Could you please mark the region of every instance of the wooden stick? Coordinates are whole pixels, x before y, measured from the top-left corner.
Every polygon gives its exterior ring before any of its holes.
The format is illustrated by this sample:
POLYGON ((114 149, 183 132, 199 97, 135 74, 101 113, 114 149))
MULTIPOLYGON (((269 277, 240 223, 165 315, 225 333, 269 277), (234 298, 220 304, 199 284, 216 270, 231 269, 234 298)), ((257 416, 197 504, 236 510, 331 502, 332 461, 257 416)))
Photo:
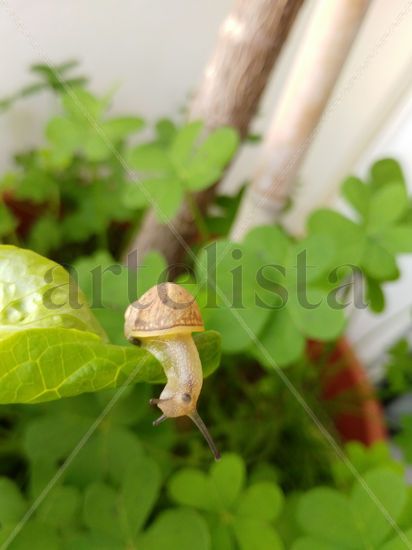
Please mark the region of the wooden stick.
POLYGON ((277 219, 292 191, 298 170, 343 66, 367 9, 370 0, 336 0, 318 2, 300 47, 294 64, 269 128, 265 136, 254 177, 242 204, 232 229, 231 238, 238 241, 255 225, 271 224, 277 219))
MULTIPOLYGON (((203 79, 190 110, 189 120, 203 120, 209 130, 222 126, 232 126, 244 137, 270 75, 272 69, 304 0, 236 0, 232 11, 221 26, 218 42, 214 53, 206 68, 203 79)), ((130 253, 137 250, 140 257, 149 251, 154 249, 163 253, 170 265, 181 260, 185 252, 170 226, 190 245, 197 238, 197 230, 190 210, 186 202, 169 226, 160 224, 155 217, 153 211, 149 211, 144 219, 138 235, 133 239, 125 254, 125 261, 130 253)), ((216 185, 198 194, 195 197, 199 209, 203 214, 216 194, 216 185)))

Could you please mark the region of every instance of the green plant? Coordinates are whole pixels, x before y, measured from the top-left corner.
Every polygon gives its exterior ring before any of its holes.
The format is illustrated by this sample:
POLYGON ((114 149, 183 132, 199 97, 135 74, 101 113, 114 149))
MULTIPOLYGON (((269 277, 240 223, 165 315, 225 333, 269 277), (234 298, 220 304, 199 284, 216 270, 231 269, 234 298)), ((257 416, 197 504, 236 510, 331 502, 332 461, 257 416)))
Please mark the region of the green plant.
MULTIPOLYGON (((227 237, 242 195, 218 198, 212 209, 204 214, 196 207, 192 194, 210 187, 221 177, 239 142, 235 131, 223 127, 205 136, 200 121, 178 126, 166 118, 157 123, 148 141, 133 146, 128 139, 144 126, 141 117, 110 117, 110 96, 94 97, 77 78, 65 87, 52 70, 37 69, 45 78, 40 87, 57 91, 63 110, 46 125, 46 146, 16 156, 17 168, 1 182, 0 235, 4 243, 18 244, 66 263, 66 269, 33 252, 5 244, 0 247, 0 403, 0 538, 5 542, 54 476, 58 481, 12 543, 12 548, 142 548, 152 550, 196 547, 213 550, 291 548, 295 550, 330 548, 398 548, 398 540, 360 478, 353 481, 353 466, 410 539, 411 494, 403 479, 403 466, 391 459, 385 443, 369 450, 351 443, 345 451, 352 468, 336 460, 333 450, 273 370, 284 367, 289 383, 334 438, 339 439, 322 398, 321 358, 312 362, 306 353, 308 340, 319 340, 327 351, 343 334, 347 319, 345 306, 359 281, 368 288, 365 300, 375 312, 384 309, 383 283, 398 278, 397 255, 412 252, 412 212, 402 171, 396 161, 385 159, 373 164, 366 182, 352 177, 343 182, 343 195, 353 211, 348 215, 329 209, 318 210, 309 217, 305 238, 294 238, 278 225, 255 228, 238 244, 227 237), (225 454, 221 462, 210 467, 209 451, 184 420, 151 428, 154 413, 148 406, 152 384, 165 381, 161 366, 151 354, 136 346, 126 345, 123 329, 125 307, 150 287, 171 277, 164 259, 154 251, 128 269, 116 262, 130 230, 152 204, 159 220, 172 219, 184 202, 192 211, 200 236, 186 265, 189 272, 175 279, 197 297, 208 331, 195 337, 205 375, 212 373, 222 362, 219 375, 205 381, 199 408, 225 454), (28 221, 18 208, 28 203, 34 214, 28 221)), ((409 388, 407 353, 404 345, 394 349, 388 376, 391 395, 409 388)), ((402 442, 408 455, 409 420, 405 420, 402 442)))
MULTIPOLYGON (((61 262, 71 262, 80 255, 108 248, 118 257, 126 243, 129 231, 134 228, 145 208, 152 203, 160 218, 171 218, 184 198, 196 209, 190 194, 209 186, 219 178, 236 149, 238 142, 237 134, 230 128, 220 128, 202 140, 202 122, 188 124, 179 128, 170 120, 162 119, 155 125, 155 139, 132 148, 129 143, 129 138, 143 129, 145 123, 139 116, 109 116, 111 94, 101 97, 96 96, 86 89, 82 78, 63 80, 65 71, 71 69, 74 63, 69 63, 52 68, 37 64, 32 69, 44 78, 42 82, 26 88, 3 101, 4 108, 20 97, 46 89, 58 94, 63 114, 50 119, 45 130, 47 145, 15 156, 16 170, 7 173, 0 182, 0 238, 4 243, 23 244, 40 253, 51 256, 61 262), (133 182, 134 176, 133 170, 137 170, 138 182, 133 182)), ((195 217, 203 232, 208 231, 199 212, 195 212, 195 217)))

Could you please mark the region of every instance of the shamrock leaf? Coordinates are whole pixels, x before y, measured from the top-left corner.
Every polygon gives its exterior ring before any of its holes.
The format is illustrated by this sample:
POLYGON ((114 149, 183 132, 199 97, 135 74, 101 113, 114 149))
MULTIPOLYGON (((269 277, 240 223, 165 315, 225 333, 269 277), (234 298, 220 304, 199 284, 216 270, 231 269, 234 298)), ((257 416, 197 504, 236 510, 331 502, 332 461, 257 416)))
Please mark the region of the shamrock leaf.
POLYGON ((343 195, 355 211, 356 219, 353 221, 334 211, 323 209, 314 213, 308 220, 308 230, 310 235, 329 235, 337 252, 338 265, 354 266, 363 273, 366 283, 366 293, 371 309, 377 312, 381 311, 384 305, 384 297, 380 286, 383 282, 397 279, 400 275, 395 255, 412 251, 412 234, 411 211, 405 181, 398 163, 392 159, 384 159, 372 165, 369 182, 365 183, 358 178, 351 176, 344 181, 342 188, 343 195))
POLYGON ((126 205, 136 208, 148 205, 153 206, 159 221, 164 222, 172 218, 176 213, 186 193, 201 190, 215 183, 221 176, 225 167, 233 155, 238 145, 238 137, 234 130, 227 128, 220 128, 210 133, 202 139, 203 124, 199 122, 190 123, 177 130, 170 123, 163 121, 158 126, 159 139, 155 142, 138 146, 129 153, 128 160, 131 167, 137 171, 140 178, 138 182, 128 186, 124 193, 123 198, 126 205))
POLYGON ((64 168, 77 153, 82 154, 88 161, 95 162, 102 161, 112 156, 117 143, 143 127, 143 121, 136 117, 117 117, 106 120, 105 113, 109 104, 109 97, 98 98, 83 88, 77 87, 71 89, 62 96, 62 103, 65 111, 64 115, 51 120, 46 129, 46 136, 51 144, 54 160, 64 168))
POLYGON ((88 486, 86 491, 83 512, 84 524, 93 532, 106 535, 114 539, 127 540, 135 540, 143 527, 157 499, 160 488, 160 474, 157 464, 150 458, 142 456, 132 465, 124 471, 119 490, 107 483, 96 482, 88 486))
POLYGON ((233 548, 233 540, 236 539, 241 549, 249 548, 264 549, 268 548, 281 549, 282 545, 272 523, 279 515, 283 502, 283 496, 280 490, 276 485, 266 482, 257 482, 245 488, 245 467, 241 458, 237 455, 225 454, 220 462, 212 466, 208 475, 198 470, 186 468, 179 471, 170 480, 168 486, 170 497, 179 504, 197 508, 205 512, 209 518, 212 529, 213 547, 233 548))
POLYGON ((143 535, 139 540, 139 547, 149 550, 170 550, 170 548, 179 548, 179 550, 193 550, 193 548, 200 550, 209 550, 212 548, 210 542, 210 537, 206 522, 200 515, 193 510, 180 508, 172 510, 168 510, 160 514, 155 521, 143 535))
POLYGON ((327 544, 334 548, 342 548, 355 549, 359 548, 359 541, 363 541, 364 546, 376 547, 385 540, 392 530, 392 526, 388 519, 388 515, 395 521, 399 517, 406 502, 406 487, 401 475, 385 468, 377 468, 367 472, 363 477, 362 482, 356 482, 349 497, 331 488, 319 487, 311 490, 302 496, 298 509, 298 520, 305 533, 314 543, 310 546, 307 538, 305 543, 299 541, 293 548, 315 548, 315 542, 320 544, 316 547, 321 548, 327 544))
POLYGON ((24 514, 27 508, 27 503, 16 484, 11 480, 5 477, 0 477, 0 523, 2 526, 7 525, 11 525, 19 521, 24 514))
POLYGON ((256 307, 256 295, 260 289, 256 279, 257 269, 257 257, 254 249, 246 244, 221 240, 203 249, 199 255, 196 270, 198 285, 203 291, 198 298, 206 328, 212 327, 222 333, 222 348, 229 353, 238 352, 249 348, 264 325, 271 311, 266 307, 256 307))

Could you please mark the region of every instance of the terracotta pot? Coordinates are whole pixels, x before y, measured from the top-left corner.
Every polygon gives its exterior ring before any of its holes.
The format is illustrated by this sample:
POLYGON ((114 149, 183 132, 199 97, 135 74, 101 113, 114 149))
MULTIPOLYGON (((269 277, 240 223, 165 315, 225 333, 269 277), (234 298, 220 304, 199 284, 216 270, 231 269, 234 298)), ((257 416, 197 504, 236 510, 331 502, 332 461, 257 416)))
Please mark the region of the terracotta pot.
POLYGON ((322 398, 333 419, 335 426, 343 441, 357 440, 367 445, 386 439, 387 434, 382 407, 377 398, 373 386, 369 381, 361 364, 348 341, 342 337, 332 350, 327 350, 325 344, 317 342, 308 342, 307 350, 310 358, 320 364, 322 384, 322 398))

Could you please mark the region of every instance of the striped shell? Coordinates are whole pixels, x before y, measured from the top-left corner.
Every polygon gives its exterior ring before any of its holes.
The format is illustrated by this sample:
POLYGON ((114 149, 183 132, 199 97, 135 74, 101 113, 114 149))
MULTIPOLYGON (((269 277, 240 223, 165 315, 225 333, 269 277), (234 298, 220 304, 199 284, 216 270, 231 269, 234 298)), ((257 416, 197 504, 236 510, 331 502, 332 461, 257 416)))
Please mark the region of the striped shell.
POLYGON ((154 286, 141 296, 142 297, 129 305, 125 313, 125 337, 129 339, 184 333, 199 332, 205 330, 199 308, 193 296, 184 288, 174 283, 167 282, 154 286))

